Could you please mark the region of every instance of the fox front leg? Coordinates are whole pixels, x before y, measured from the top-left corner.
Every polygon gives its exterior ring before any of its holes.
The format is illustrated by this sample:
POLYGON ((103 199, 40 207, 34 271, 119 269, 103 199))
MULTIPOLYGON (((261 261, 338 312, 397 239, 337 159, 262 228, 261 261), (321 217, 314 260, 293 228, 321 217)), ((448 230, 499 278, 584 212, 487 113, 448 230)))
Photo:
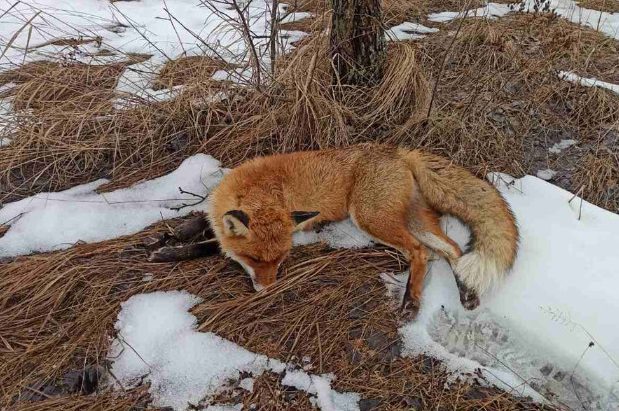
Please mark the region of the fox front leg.
POLYGON ((172 262, 186 260, 215 255, 220 253, 219 243, 214 238, 205 241, 177 246, 170 246, 162 247, 150 254, 148 260, 152 262, 172 262))
POLYGON ((215 237, 214 233, 207 219, 203 214, 200 213, 193 216, 186 221, 178 225, 173 231, 173 236, 178 240, 182 242, 189 241, 199 235, 206 239, 210 239, 215 237))

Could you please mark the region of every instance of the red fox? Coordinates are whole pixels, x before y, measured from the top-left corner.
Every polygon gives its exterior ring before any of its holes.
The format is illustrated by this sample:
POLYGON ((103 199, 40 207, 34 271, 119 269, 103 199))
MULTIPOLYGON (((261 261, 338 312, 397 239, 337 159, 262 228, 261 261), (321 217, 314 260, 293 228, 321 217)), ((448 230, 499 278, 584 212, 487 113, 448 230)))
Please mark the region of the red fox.
POLYGON ((419 308, 429 249, 447 259, 453 269, 460 292, 461 303, 470 310, 479 304, 478 297, 511 268, 517 252, 518 234, 515 218, 506 202, 492 185, 445 159, 425 152, 372 144, 346 148, 299 152, 255 158, 230 171, 209 196, 207 208, 208 218, 223 253, 242 265, 251 278, 255 289, 259 291, 275 282, 279 265, 286 259, 292 246, 292 234, 298 230, 307 230, 320 223, 343 220, 350 217, 356 226, 367 233, 376 241, 399 250, 409 260, 410 272, 403 307, 415 313, 419 308), (444 214, 456 216, 471 228, 473 238, 466 254, 440 229, 439 218, 444 214))

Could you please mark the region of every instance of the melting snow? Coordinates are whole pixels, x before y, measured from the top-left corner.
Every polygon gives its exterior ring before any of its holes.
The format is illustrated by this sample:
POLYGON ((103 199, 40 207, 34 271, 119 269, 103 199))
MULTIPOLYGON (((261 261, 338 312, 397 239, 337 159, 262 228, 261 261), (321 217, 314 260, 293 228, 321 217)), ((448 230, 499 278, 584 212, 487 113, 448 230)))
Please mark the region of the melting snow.
POLYGON ((549 152, 554 154, 558 154, 563 150, 577 144, 579 142, 578 141, 571 139, 565 139, 558 142, 560 143, 556 143, 551 147, 549 148, 549 152))
POLYGON ((186 159, 173 173, 126 188, 99 194, 95 190, 109 180, 102 179, 55 193, 42 193, 6 205, 0 209, 0 225, 10 225, 9 231, 0 239, 0 257, 4 257, 69 248, 78 241, 95 242, 135 233, 160 220, 183 216, 196 208, 188 207, 176 211, 169 208, 186 204, 191 204, 197 201, 195 197, 180 194, 178 188, 198 194, 206 194, 220 179, 224 171, 219 166, 219 162, 207 155, 199 154, 186 159))
MULTIPOLYGON (((128 68, 119 80, 118 89, 121 93, 137 93, 138 97, 156 100, 171 98, 174 94, 157 93, 150 89, 154 76, 165 62, 182 56, 205 55, 221 58, 231 63, 239 64, 248 61, 248 48, 238 22, 239 18, 235 11, 216 1, 197 2, 193 0, 179 0, 121 1, 112 3, 99 0, 30 0, 18 2, 10 0, 0 0, 0 70, 13 68, 26 62, 41 60, 78 61, 90 64, 108 64, 127 60, 126 55, 132 53, 152 56, 149 60, 128 68), (73 39, 85 42, 76 46, 52 44, 55 39, 73 39)), ((254 38, 253 42, 257 50, 265 51, 270 31, 268 14, 272 3, 268 0, 251 0, 244 14, 254 38)), ((291 43, 307 34, 301 32, 283 33, 294 39, 279 42, 285 52, 292 47, 291 43)), ((270 58, 266 54, 260 63, 266 68, 270 63, 270 58)), ((299 19, 308 16, 298 13, 294 13, 286 19, 299 19)))
POLYGON ((536 174, 537 177, 543 180, 548 181, 552 179, 557 173, 557 172, 551 169, 546 169, 542 170, 539 170, 536 174))
POLYGON ((572 72, 568 71, 562 71, 559 73, 559 77, 565 80, 588 87, 597 87, 607 89, 615 93, 619 94, 619 85, 602 81, 597 79, 593 78, 582 77, 572 72))
POLYGON ((428 14, 428 20, 434 22, 448 22, 455 19, 465 17, 480 17, 495 18, 504 16, 512 11, 509 4, 495 3, 488 3, 487 5, 476 9, 472 9, 464 12, 454 11, 450 11, 428 14))
MULTIPOLYGON (((124 388, 134 386, 144 379, 150 383, 150 391, 156 406, 169 406, 177 410, 184 410, 191 404, 195 405, 225 390, 229 380, 238 379, 241 372, 248 372, 255 376, 268 372, 285 373, 282 384, 295 387, 310 394, 314 403, 324 411, 358 411, 359 395, 354 393, 339 393, 331 389, 332 375, 310 375, 301 370, 295 370, 277 360, 251 352, 210 332, 203 333, 195 331, 198 319, 187 311, 200 302, 199 298, 183 291, 170 291, 135 295, 122 304, 115 327, 118 335, 110 347, 108 358, 113 361, 111 371, 124 388)), ((253 390, 253 379, 246 378, 239 383, 249 391, 253 390)), ((218 407, 210 405, 208 409, 223 409, 218 407)))
MULTIPOLYGON (((448 264, 443 260, 433 262, 418 319, 400 329, 409 356, 424 352, 441 359, 453 372, 475 372, 479 369, 487 381, 514 393, 528 395, 539 400, 543 397, 565 403, 575 408, 613 410, 619 407, 619 330, 616 318, 619 307, 616 291, 619 287, 619 256, 616 252, 616 241, 619 236, 619 216, 583 201, 582 218, 578 219, 580 198, 568 203, 573 194, 529 175, 516 181, 502 175, 500 188, 516 215, 521 231, 521 245, 515 266, 503 285, 491 295, 482 298, 482 306, 471 312, 466 312, 459 303, 457 288, 448 264)), ((446 232, 463 246, 468 241, 468 230, 456 220, 451 218, 444 221, 446 232)))
POLYGON ((424 38, 428 34, 434 33, 439 31, 439 29, 426 27, 418 23, 409 22, 405 22, 396 26, 392 27, 386 31, 386 39, 393 41, 414 40, 424 38))

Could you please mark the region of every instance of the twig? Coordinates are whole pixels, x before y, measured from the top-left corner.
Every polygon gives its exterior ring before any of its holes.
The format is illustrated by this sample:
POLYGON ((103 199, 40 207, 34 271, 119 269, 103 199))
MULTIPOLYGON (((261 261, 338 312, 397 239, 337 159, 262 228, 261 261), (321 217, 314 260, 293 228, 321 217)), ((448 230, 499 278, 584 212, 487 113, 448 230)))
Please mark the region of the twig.
POLYGON ((191 204, 186 203, 182 203, 180 206, 176 207, 170 207, 170 209, 175 211, 179 211, 184 208, 191 207, 193 207, 203 202, 207 199, 207 196, 204 196, 191 192, 185 190, 180 187, 178 187, 180 193, 183 194, 187 194, 199 198, 199 201, 196 202, 191 204))
POLYGON ((572 200, 578 196, 579 196, 580 200, 579 208, 578 221, 580 221, 581 220, 582 210, 583 201, 582 194, 586 186, 584 184, 570 199, 567 204, 571 204, 572 200))
POLYGON ((441 77, 444 70, 446 61, 449 54, 460 32, 465 20, 468 15, 470 1, 463 6, 463 11, 466 7, 464 14, 461 18, 456 32, 445 53, 444 53, 440 68, 433 88, 431 97, 426 118, 429 119, 432 110, 433 104, 438 86, 440 82, 441 77))

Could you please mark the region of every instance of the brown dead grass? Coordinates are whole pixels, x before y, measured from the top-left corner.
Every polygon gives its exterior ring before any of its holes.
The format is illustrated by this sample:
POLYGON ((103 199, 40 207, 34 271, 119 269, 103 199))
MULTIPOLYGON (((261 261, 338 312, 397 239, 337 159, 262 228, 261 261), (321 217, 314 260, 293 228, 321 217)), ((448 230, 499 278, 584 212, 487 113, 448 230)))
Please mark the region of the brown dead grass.
MULTIPOLYGON (((212 331, 249 349, 287 362, 296 363, 305 356, 311 356, 314 373, 337 373, 335 389, 360 392, 363 398, 381 401, 380 409, 395 410, 413 404, 430 409, 456 403, 459 409, 511 410, 540 408, 495 389, 480 390, 457 382, 445 389, 446 375, 438 362, 425 358, 402 358, 392 353, 397 341, 398 317, 384 295, 384 287, 377 273, 404 270, 403 261, 394 253, 382 249, 330 251, 319 245, 296 248, 282 270, 283 276, 268 293, 255 294, 241 269, 219 257, 174 264, 154 264, 146 262, 146 252, 139 246, 144 238, 163 228, 161 223, 157 228, 132 236, 90 245, 78 245, 66 251, 18 258, 3 265, 3 274, 0 278, 0 321, 3 325, 0 353, 0 403, 11 403, 17 394, 29 391, 27 387, 58 378, 67 370, 78 369, 90 364, 103 364, 120 304, 132 295, 151 291, 184 289, 203 298, 204 302, 191 309, 198 319, 199 331, 212 331), (152 275, 152 281, 143 281, 146 274, 152 275)), ((23 409, 34 410, 87 407, 105 409, 120 409, 131 401, 140 402, 140 393, 125 398, 105 392, 96 397, 60 397, 25 405, 23 409)), ((285 409, 289 398, 276 375, 267 375, 257 383, 257 390, 252 394, 244 393, 242 402, 263 404, 267 410, 285 409)), ((296 395, 299 410, 311 409, 304 395, 296 395)))
POLYGON ((387 26, 393 26, 401 23, 405 21, 418 21, 426 23, 428 14, 437 12, 450 11, 458 11, 478 8, 486 3, 482 0, 441 0, 437 1, 431 0, 382 0, 383 11, 385 22, 387 26))
POLYGON ((608 149, 593 151, 585 155, 583 159, 579 162, 575 177, 575 187, 580 186, 582 193, 587 195, 589 201, 615 212, 619 213, 619 209, 617 203, 619 196, 619 143, 614 150, 608 149))
POLYGON ((190 56, 169 61, 163 66, 158 75, 152 88, 156 90, 167 88, 171 88, 178 85, 185 85, 189 84, 194 85, 197 83, 209 83, 213 74, 218 70, 231 68, 230 65, 221 60, 205 56, 190 56))
MULTIPOLYGON (((185 156, 200 150, 209 152, 231 167, 248 157, 259 154, 377 141, 427 148, 450 157, 481 175, 491 168, 519 175, 535 171, 541 161, 551 166, 554 159, 540 159, 532 155, 536 143, 552 144, 563 136, 576 136, 584 142, 596 142, 618 119, 618 99, 608 91, 578 86, 559 79, 556 72, 565 69, 611 82, 619 82, 617 41, 549 15, 515 15, 492 21, 478 19, 465 22, 453 46, 449 47, 460 22, 455 21, 422 41, 391 45, 387 78, 377 90, 331 88, 325 36, 317 34, 301 42, 295 52, 278 61, 278 74, 273 86, 261 91, 230 89, 231 85, 212 82, 208 76, 221 62, 197 58, 185 58, 169 64, 159 78, 160 87, 188 83, 183 93, 173 101, 162 103, 138 102, 137 108, 106 113, 110 101, 96 97, 101 104, 84 104, 82 92, 108 97, 111 68, 55 67, 54 77, 63 79, 61 86, 48 80, 47 69, 25 67, 12 73, 20 91, 17 107, 38 107, 36 117, 21 109, 13 144, 3 149, 0 158, 0 182, 4 188, 0 201, 13 200, 35 192, 62 189, 104 176, 113 178, 117 187, 172 170, 185 156), (235 96, 216 103, 204 97, 220 91, 235 96), (426 118, 432 86, 439 78, 430 118, 426 118), (84 91, 84 79, 95 85, 84 91)), ((329 21, 321 16, 312 20, 315 34, 329 21)), ((601 198, 599 192, 586 193, 586 199, 601 198)), ((568 181, 564 187, 575 190, 575 183, 568 181)))
POLYGON ((615 13, 619 12, 619 0, 580 0, 576 2, 582 7, 590 9, 602 11, 606 12, 615 13))
MULTIPOLYGON (((581 87, 559 79, 557 73, 561 70, 572 70, 580 74, 617 82, 616 67, 619 63, 617 42, 590 30, 585 30, 551 16, 514 15, 493 22, 481 21, 467 21, 449 53, 438 87, 433 111, 425 128, 417 130, 417 143, 439 152, 482 173, 492 169, 499 169, 514 174, 533 173, 540 167, 534 154, 545 152, 536 148, 539 144, 549 146, 567 136, 572 136, 586 144, 596 144, 619 120, 619 98, 605 90, 581 87)), ((439 73, 442 60, 436 57, 446 55, 451 39, 444 32, 422 43, 420 54, 426 72, 439 73)), ((586 193, 586 198, 594 201, 599 194, 593 191, 586 193)), ((577 184, 571 181, 566 188, 578 190, 577 184)), ((619 202, 617 198, 612 201, 615 210, 619 202)), ((456 30, 458 23, 453 23, 452 30, 456 30)))
POLYGON ((13 70, 0 73, 0 86, 9 83, 13 83, 17 85, 3 94, 4 97, 13 95, 13 106, 15 110, 54 111, 60 110, 64 111, 93 110, 105 112, 111 108, 109 101, 112 95, 118 77, 125 68, 125 64, 120 64, 108 66, 96 66, 79 63, 34 62, 13 70))

